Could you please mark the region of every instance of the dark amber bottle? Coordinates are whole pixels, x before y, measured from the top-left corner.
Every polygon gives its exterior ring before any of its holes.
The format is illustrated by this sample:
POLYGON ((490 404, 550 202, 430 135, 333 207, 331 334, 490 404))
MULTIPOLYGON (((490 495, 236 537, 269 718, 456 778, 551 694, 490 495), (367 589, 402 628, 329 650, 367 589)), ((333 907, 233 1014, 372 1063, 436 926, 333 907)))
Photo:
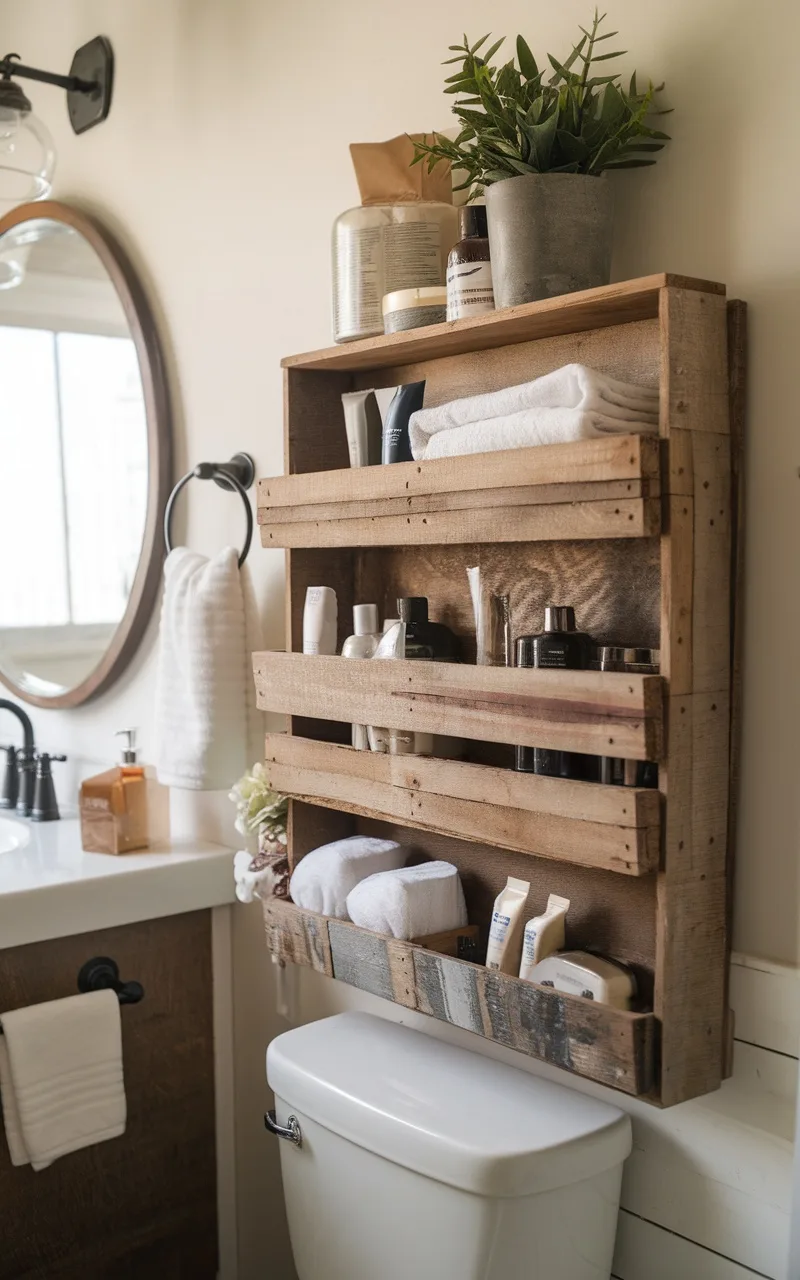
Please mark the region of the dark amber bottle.
POLYGON ((486 212, 485 204, 463 205, 459 210, 461 238, 449 254, 447 268, 447 321, 485 314, 495 309, 486 212))

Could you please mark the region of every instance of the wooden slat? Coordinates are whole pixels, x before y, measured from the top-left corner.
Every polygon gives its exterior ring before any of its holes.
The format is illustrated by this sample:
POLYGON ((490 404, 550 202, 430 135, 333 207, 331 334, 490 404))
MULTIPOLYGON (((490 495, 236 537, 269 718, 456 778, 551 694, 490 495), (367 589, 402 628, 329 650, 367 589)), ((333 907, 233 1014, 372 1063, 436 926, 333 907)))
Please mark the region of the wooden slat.
POLYGON ((394 757, 276 733, 267 737, 265 750, 266 770, 270 785, 282 794, 364 816, 379 816, 412 827, 587 866, 633 875, 645 875, 657 869, 659 846, 659 802, 657 792, 613 787, 519 774, 507 769, 425 757, 394 757))
POLYGON ((262 544, 266 547, 343 547, 410 545, 455 545, 467 542, 500 543, 647 537, 657 536, 661 527, 661 509, 657 499, 619 499, 606 501, 579 502, 554 506, 546 505, 441 511, 425 515, 394 516, 262 524, 262 544))
POLYGON ((347 922, 318 916, 273 898, 264 904, 268 945, 279 958, 307 966, 307 952, 294 940, 307 936, 311 916, 320 932, 327 927, 334 978, 372 994, 426 1014, 562 1068, 634 1095, 646 1093, 653 1085, 653 1015, 625 1013, 580 998, 568 996, 405 942, 367 931, 347 922))
POLYGON ((534 339, 579 332, 653 318, 657 315, 660 290, 667 286, 724 296, 724 285, 670 274, 659 274, 504 309, 486 316, 416 329, 393 335, 377 337, 286 358, 282 362, 285 368, 325 370, 363 370, 492 349, 534 339))
POLYGON ((580 486, 584 484, 646 479, 657 480, 660 474, 658 441, 653 437, 632 435, 423 461, 285 475, 258 481, 258 506, 276 516, 275 508, 416 498, 461 493, 473 493, 473 501, 486 505, 484 490, 554 485, 580 486))
POLYGON ((396 727, 456 737, 547 747, 598 755, 611 754, 628 759, 659 759, 661 754, 661 677, 564 670, 530 670, 395 660, 372 662, 366 679, 362 665, 343 658, 264 652, 253 655, 258 703, 260 709, 330 720, 396 727))
POLYGON ((660 769, 660 786, 665 798, 664 867, 658 878, 655 1014, 661 1021, 661 1102, 667 1106, 713 1090, 722 1080, 727 1032, 725 998, 727 903, 726 858, 727 832, 730 650, 729 635, 730 527, 730 432, 727 371, 727 322, 724 298, 667 287, 662 295, 661 433, 671 442, 673 430, 679 432, 678 453, 692 462, 693 495, 672 498, 670 520, 662 542, 662 665, 669 682, 666 717, 669 728, 667 757, 660 769))

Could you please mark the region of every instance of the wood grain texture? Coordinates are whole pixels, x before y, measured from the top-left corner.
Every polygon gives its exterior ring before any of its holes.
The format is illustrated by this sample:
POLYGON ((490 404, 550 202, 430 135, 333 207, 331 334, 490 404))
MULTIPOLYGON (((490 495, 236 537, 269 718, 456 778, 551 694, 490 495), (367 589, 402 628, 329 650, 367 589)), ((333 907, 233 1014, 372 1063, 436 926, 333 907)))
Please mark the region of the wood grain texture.
POLYGON ((356 555, 356 597, 377 602, 381 616, 396 616, 397 597, 426 594, 431 618, 444 622, 461 637, 463 661, 475 661, 475 624, 466 568, 479 566, 484 590, 491 595, 508 595, 513 637, 541 632, 547 605, 569 602, 575 609, 578 626, 601 644, 620 643, 658 648, 659 644, 660 578, 659 543, 657 539, 495 544, 469 544, 458 547, 408 547, 364 549, 356 555))
POLYGON ((261 524, 262 545, 266 547, 352 547, 431 544, 444 546, 469 542, 506 542, 652 537, 661 531, 661 509, 658 500, 649 498, 620 498, 587 502, 569 502, 552 505, 480 507, 451 511, 435 511, 428 514, 393 515, 261 524))
POLYGON ((266 770, 270 785, 281 793, 355 814, 376 816, 462 838, 631 875, 646 875, 657 869, 659 857, 659 800, 656 792, 525 775, 484 765, 420 757, 395 757, 284 735, 269 735, 265 748, 266 770), (576 816, 577 812, 613 815, 612 822, 576 816))
POLYGON ((387 725, 445 735, 556 748, 599 755, 610 753, 631 759, 659 759, 661 751, 661 677, 564 670, 526 670, 398 660, 371 664, 368 682, 359 663, 336 657, 264 652, 253 655, 258 701, 260 709, 365 724, 387 725))
POLYGON ((258 509, 275 519, 282 508, 305 508, 319 504, 348 507, 355 503, 439 499, 446 495, 472 494, 472 505, 493 505, 486 497, 487 491, 508 491, 510 501, 518 489, 563 485, 577 492, 583 484, 660 479, 658 442, 655 438, 632 435, 415 462, 403 462, 385 466, 348 468, 282 476, 258 481, 258 509))
POLYGON ((728 895, 728 942, 732 936, 732 923, 735 857, 737 844, 741 774, 743 691, 745 578, 745 498, 746 490, 744 469, 747 381, 747 306, 743 301, 733 300, 728 303, 728 357, 731 452, 731 659, 730 748, 727 859, 728 895))
MULTIPOLYGON (((652 1087, 654 1021, 651 1015, 623 1013, 584 999, 567 996, 407 942, 376 934, 340 920, 316 917, 320 929, 328 928, 334 978, 369 993, 448 1022, 549 1063, 632 1094, 644 1094, 652 1087)), ((293 939, 307 932, 308 922, 296 919, 313 915, 287 902, 264 903, 268 922, 267 931, 274 954, 298 964, 308 964, 303 951, 296 952, 293 939), (282 930, 290 936, 285 944, 280 937, 282 930)))
POLYGON ((664 867, 658 878, 655 1012, 661 1023, 661 1101, 665 1106, 718 1088, 723 1074, 727 1036, 725 977, 727 954, 728 886, 726 864, 729 754, 731 490, 726 308, 723 299, 667 287, 661 301, 662 348, 661 431, 666 438, 679 431, 677 456, 691 460, 694 495, 672 497, 669 523, 662 541, 662 611, 664 671, 668 678, 666 759, 660 770, 660 787, 665 798, 664 867))
POLYGON ((109 955, 118 961, 123 978, 141 980, 146 992, 142 1003, 122 1009, 123 1060, 128 1113, 125 1136, 67 1155, 42 1172, 10 1166, 6 1142, 0 1141, 0 1200, 3 1206, 0 1276, 5 1280, 40 1277, 74 1280, 140 1280, 144 1276, 178 1280, 185 1276, 214 1280, 217 1268, 215 1143, 210 913, 204 911, 0 951, 0 1008, 9 1009, 75 994, 78 969, 90 956, 109 955))
POLYGON ((281 362, 288 369, 342 370, 361 370, 425 359, 431 359, 506 346, 512 343, 651 319, 657 315, 661 291, 668 286, 722 296, 726 293, 723 285, 674 275, 660 274, 505 309, 485 316, 368 339, 286 358, 281 362))

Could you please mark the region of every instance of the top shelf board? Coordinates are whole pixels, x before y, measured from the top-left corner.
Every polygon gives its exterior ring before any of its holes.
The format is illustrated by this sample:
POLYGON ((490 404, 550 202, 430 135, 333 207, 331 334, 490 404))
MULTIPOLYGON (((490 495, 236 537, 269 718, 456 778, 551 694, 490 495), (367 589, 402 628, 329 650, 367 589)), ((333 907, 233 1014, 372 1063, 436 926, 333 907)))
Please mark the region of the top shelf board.
POLYGON ((288 369, 331 371, 363 371, 502 347, 528 341, 658 318, 660 290, 669 287, 724 296, 726 291, 723 284, 667 273, 662 273, 595 289, 572 293, 500 310, 485 316, 445 323, 362 340, 284 358, 281 365, 288 369))

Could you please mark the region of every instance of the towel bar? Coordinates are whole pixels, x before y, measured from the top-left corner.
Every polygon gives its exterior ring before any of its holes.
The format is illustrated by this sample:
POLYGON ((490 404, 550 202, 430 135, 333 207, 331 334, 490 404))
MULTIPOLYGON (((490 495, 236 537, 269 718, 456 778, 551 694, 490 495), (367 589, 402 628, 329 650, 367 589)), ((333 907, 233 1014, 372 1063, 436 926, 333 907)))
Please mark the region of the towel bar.
POLYGON ((202 462, 180 479, 175 486, 167 502, 164 518, 164 540, 167 553, 172 550, 171 533, 171 520, 175 502, 179 494, 192 478, 211 479, 220 487, 238 493, 243 501, 246 517, 246 533, 244 545, 238 561, 239 567, 243 565, 249 552, 253 533, 253 514, 246 492, 253 485, 255 474, 255 466, 252 458, 246 453, 238 452, 226 463, 202 462))
MULTIPOLYGON (((138 981, 122 982, 119 977, 119 969, 117 963, 109 957, 93 957, 82 966, 78 974, 77 983, 79 992, 86 993, 110 988, 117 994, 120 1005, 138 1003, 144 998, 144 989, 138 981)), ((3 1028, 0 1024, 0 1035, 3 1028)))

